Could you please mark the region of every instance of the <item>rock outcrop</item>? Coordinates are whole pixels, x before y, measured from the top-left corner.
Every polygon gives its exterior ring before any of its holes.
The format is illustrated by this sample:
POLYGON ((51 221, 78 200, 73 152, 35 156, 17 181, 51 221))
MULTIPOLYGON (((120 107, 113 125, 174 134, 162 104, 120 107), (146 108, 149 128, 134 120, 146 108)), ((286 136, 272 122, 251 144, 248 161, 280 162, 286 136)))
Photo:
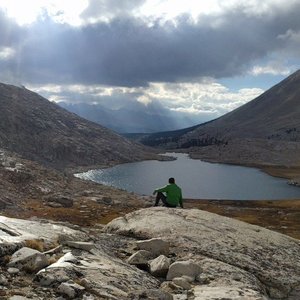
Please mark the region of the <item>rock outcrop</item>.
POLYGON ((300 285, 300 241, 275 232, 259 227, 214 214, 198 210, 188 210, 157 208, 149 208, 140 210, 114 220, 106 226, 105 231, 139 239, 160 238, 170 243, 170 251, 173 262, 169 269, 167 279, 182 277, 193 285, 186 299, 292 299, 296 299, 300 297, 299 289, 300 285), (187 261, 191 262, 189 267, 187 261))
POLYGON ((0 217, 0 299, 16 299, 20 297, 32 299, 83 299, 87 300, 102 299, 121 300, 125 299, 200 300, 234 299, 239 300, 271 300, 280 299, 297 300, 300 296, 300 241, 268 230, 214 214, 194 209, 173 209, 157 207, 137 211, 112 221, 102 230, 95 228, 81 228, 77 226, 70 227, 65 224, 39 220, 32 221, 0 217))
POLYGON ((116 237, 98 232, 97 237, 95 237, 96 228, 92 228, 92 234, 86 230, 76 230, 60 224, 46 221, 33 221, 0 217, 0 298, 5 299, 13 299, 18 296, 25 296, 31 299, 43 299, 52 300, 62 297, 69 299, 128 299, 130 293, 134 297, 146 290, 152 291, 153 295, 166 295, 167 293, 159 290, 160 282, 153 276, 129 264, 117 257, 116 253, 122 249, 120 237, 116 237), (43 252, 25 247, 25 245, 35 246, 39 241, 45 248, 56 247, 43 252))

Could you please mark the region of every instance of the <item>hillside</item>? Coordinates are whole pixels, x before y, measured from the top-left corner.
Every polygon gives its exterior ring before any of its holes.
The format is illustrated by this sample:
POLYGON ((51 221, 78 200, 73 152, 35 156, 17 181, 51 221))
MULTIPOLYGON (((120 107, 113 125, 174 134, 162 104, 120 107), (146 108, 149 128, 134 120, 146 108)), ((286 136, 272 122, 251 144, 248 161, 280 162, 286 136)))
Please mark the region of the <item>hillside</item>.
POLYGON ((233 111, 213 121, 185 130, 167 133, 145 136, 140 141, 145 144, 172 149, 184 149, 195 157, 216 161, 249 164, 265 165, 266 164, 296 166, 300 165, 300 70, 299 70, 255 99, 233 111))
POLYGON ((26 89, 4 84, 0 84, 0 148, 5 149, 18 154, 25 158, 59 169, 82 166, 105 166, 113 164, 152 158, 157 157, 151 150, 128 140, 120 136, 112 131, 92 122, 88 121, 73 114, 37 94, 26 89))

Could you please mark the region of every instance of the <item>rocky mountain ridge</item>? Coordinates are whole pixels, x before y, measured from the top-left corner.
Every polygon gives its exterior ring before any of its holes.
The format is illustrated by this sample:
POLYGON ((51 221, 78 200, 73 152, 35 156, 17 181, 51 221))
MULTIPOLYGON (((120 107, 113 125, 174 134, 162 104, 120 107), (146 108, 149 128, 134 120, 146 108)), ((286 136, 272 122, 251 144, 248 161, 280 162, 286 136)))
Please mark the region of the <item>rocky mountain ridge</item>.
POLYGON ((0 148, 5 149, 18 154, 27 159, 35 161, 61 170, 74 167, 83 166, 107 166, 115 164, 152 158, 157 158, 156 154, 151 150, 128 140, 109 130, 99 125, 84 119, 67 111, 37 94, 32 92, 27 89, 0 83, 0 148))

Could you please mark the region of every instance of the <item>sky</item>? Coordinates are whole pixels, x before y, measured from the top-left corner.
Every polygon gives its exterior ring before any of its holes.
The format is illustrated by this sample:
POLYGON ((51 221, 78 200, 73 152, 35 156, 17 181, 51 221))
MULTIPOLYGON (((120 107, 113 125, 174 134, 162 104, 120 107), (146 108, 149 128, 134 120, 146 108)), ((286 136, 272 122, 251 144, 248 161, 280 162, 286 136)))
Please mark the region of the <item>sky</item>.
POLYGON ((300 0, 294 0, 221 0, 68 0, 0 0, 0 82, 24 86, 39 93, 52 101, 63 101, 74 103, 104 104, 116 109, 127 103, 138 102, 147 105, 157 103, 166 109, 191 115, 200 123, 224 114, 253 99, 298 69, 300 61, 300 0))

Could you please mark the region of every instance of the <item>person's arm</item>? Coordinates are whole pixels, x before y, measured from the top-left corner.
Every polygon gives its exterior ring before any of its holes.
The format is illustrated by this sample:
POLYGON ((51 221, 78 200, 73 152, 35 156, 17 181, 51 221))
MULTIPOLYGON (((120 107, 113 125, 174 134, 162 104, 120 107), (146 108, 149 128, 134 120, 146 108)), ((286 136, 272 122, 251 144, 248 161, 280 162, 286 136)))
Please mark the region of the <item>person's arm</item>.
POLYGON ((181 208, 184 208, 183 205, 182 192, 180 192, 180 196, 179 203, 181 208))
POLYGON ((163 186, 165 187, 159 188, 154 190, 153 195, 154 195, 158 192, 167 192, 168 188, 168 186, 163 186))

